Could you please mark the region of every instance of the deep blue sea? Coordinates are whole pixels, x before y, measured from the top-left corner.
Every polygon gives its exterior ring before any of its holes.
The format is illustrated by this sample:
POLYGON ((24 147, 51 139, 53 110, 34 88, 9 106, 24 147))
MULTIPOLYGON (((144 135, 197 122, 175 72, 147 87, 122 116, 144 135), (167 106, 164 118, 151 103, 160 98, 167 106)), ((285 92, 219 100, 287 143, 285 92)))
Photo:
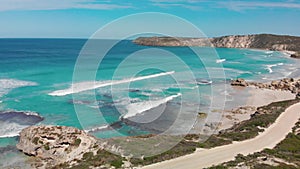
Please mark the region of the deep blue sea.
MULTIPOLYGON (((202 111, 209 113, 212 97, 228 93, 222 86, 229 83, 230 79, 245 78, 249 80, 265 81, 287 77, 298 76, 297 71, 300 66, 297 61, 289 58, 282 53, 269 51, 242 49, 208 48, 194 47, 201 59, 189 47, 162 47, 156 48, 136 45, 128 40, 120 42, 108 51, 105 57, 95 71, 89 66, 90 62, 80 63, 82 71, 74 78, 74 69, 83 46, 87 40, 81 39, 0 39, 0 141, 2 165, 7 165, 7 160, 16 154, 3 149, 8 146, 14 146, 17 142, 18 133, 24 128, 31 125, 59 125, 72 126, 83 129, 100 138, 107 138, 119 136, 128 136, 159 132, 172 124, 172 117, 176 116, 176 111, 183 105, 181 110, 186 117, 195 117, 190 115, 202 111), (148 122, 163 105, 167 114, 156 123, 143 127, 131 121, 148 122), (83 72, 92 72, 96 72, 93 82, 83 72), (220 76, 224 70, 225 76, 220 76), (211 92, 214 87, 214 93, 211 92)), ((104 44, 110 40, 97 40, 104 44)))

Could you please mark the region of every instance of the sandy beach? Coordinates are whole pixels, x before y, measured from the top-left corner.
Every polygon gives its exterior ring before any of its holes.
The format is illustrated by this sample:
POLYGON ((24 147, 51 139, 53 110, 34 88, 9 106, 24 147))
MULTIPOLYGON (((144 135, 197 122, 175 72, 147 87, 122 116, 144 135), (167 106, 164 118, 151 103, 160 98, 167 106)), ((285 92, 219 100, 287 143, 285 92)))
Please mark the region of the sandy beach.
POLYGON ((256 108, 262 106, 267 105, 273 102, 276 102, 286 100, 290 100, 295 98, 295 95, 288 91, 272 90, 266 89, 262 89, 251 87, 246 88, 242 87, 234 87, 234 91, 235 90, 239 91, 239 93, 233 96, 233 100, 237 100, 241 97, 240 95, 240 91, 244 92, 248 92, 251 96, 247 97, 245 103, 243 103, 234 108, 225 110, 223 115, 222 122, 218 129, 218 131, 226 129, 231 127, 235 124, 242 121, 247 120, 249 119, 251 114, 253 114, 256 110, 256 108), (239 109, 239 111, 236 110, 239 109))

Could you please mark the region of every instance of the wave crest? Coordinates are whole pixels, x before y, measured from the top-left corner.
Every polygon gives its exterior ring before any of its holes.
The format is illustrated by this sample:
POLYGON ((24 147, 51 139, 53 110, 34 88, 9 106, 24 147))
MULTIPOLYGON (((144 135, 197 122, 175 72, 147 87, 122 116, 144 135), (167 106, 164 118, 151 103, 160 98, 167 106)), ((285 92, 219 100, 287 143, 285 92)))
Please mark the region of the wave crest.
POLYGON ((67 89, 54 91, 54 92, 49 93, 49 95, 54 96, 63 96, 67 95, 81 92, 95 89, 112 85, 116 85, 119 84, 132 82, 137 81, 154 78, 162 76, 170 75, 176 72, 174 71, 170 71, 172 72, 167 72, 150 75, 137 77, 127 79, 112 81, 96 82, 98 81, 92 82, 82 82, 74 84, 69 88, 67 89))
POLYGON ((44 118, 39 115, 38 113, 32 112, 12 111, 4 111, 0 112, 0 125, 2 126, 0 129, 0 138, 9 137, 13 137, 18 136, 22 129, 23 129, 29 126, 34 125, 42 121, 43 121, 44 118))
POLYGON ((168 102, 182 95, 183 94, 179 93, 178 94, 167 97, 159 100, 149 101, 141 102, 130 104, 127 107, 127 114, 122 117, 123 118, 129 118, 135 116, 144 112, 150 110, 168 102))
POLYGON ((25 81, 13 79, 0 79, 0 97, 1 97, 6 94, 11 90, 16 88, 28 86, 34 86, 38 85, 37 83, 29 81, 25 81))

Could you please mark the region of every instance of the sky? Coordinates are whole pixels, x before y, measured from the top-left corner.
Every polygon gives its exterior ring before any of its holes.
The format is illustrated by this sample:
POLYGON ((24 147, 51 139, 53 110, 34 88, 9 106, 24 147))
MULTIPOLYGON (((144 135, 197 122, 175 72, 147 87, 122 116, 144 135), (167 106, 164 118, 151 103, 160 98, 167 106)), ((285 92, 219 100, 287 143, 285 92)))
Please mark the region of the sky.
POLYGON ((133 14, 145 12, 160 12, 175 15, 184 19, 195 25, 209 37, 238 34, 249 34, 268 33, 300 36, 300 0, 230 0, 226 1, 222 0, 130 0, 126 1, 122 0, 0 0, 0 38, 87 38, 103 26, 121 17, 133 14))

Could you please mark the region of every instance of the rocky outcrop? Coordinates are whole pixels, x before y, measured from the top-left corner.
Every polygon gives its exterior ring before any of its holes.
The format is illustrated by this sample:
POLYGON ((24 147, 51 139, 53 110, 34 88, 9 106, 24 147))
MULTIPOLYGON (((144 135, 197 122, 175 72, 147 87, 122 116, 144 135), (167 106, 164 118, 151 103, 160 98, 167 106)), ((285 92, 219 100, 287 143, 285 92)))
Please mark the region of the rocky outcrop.
POLYGON ((212 39, 212 43, 214 47, 229 48, 250 48, 254 45, 252 45, 256 38, 256 36, 252 35, 248 35, 242 36, 236 35, 238 36, 227 36, 223 37, 215 38, 212 39))
POLYGON ((300 56, 300 52, 295 52, 291 54, 291 57, 294 58, 298 58, 299 60, 300 56))
POLYGON ((262 88, 274 90, 282 90, 289 91, 293 93, 300 97, 300 79, 288 78, 282 79, 278 81, 273 81, 269 83, 250 82, 246 82, 244 79, 238 78, 240 79, 233 80, 231 81, 231 85, 234 86, 240 86, 244 87, 249 86, 254 86, 258 88, 262 88))
POLYGON ((241 79, 243 78, 239 78, 235 80, 233 80, 231 81, 231 85, 234 86, 240 86, 245 87, 249 85, 246 81, 247 80, 241 79))
POLYGON ((226 36, 214 38, 185 38, 163 37, 141 37, 134 40, 133 42, 140 45, 151 46, 197 46, 210 47, 231 48, 247 48, 268 50, 277 51, 287 51, 291 52, 291 57, 296 58, 300 58, 300 37, 280 35, 264 34, 259 34, 257 35, 240 35, 226 36))
POLYGON ((242 106, 244 107, 239 107, 236 109, 231 111, 232 114, 248 114, 250 112, 254 112, 256 109, 256 107, 252 106, 242 106))
POLYGON ((34 156, 36 160, 41 162, 34 164, 34 168, 48 168, 62 163, 69 162, 71 163, 72 161, 81 159, 84 153, 89 152, 98 151, 94 149, 97 142, 95 138, 87 134, 83 131, 75 128, 70 127, 58 126, 32 126, 22 130, 20 134, 20 140, 18 144, 17 143, 17 148, 26 154, 30 156, 34 156))

